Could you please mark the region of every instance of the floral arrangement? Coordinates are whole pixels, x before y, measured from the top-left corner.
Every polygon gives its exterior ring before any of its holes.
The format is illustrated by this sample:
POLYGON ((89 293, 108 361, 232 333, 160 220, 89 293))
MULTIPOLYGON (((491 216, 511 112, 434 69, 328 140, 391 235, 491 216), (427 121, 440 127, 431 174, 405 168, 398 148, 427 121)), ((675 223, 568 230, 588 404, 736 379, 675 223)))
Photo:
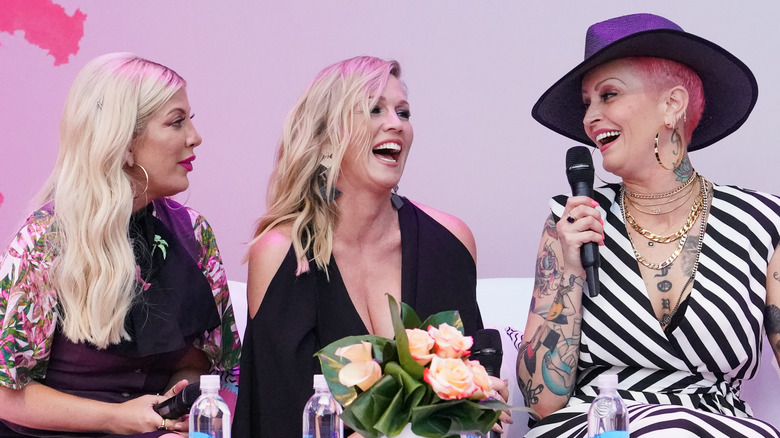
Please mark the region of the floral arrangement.
POLYGON ((468 358, 473 341, 471 337, 464 336, 462 322, 458 313, 454 311, 443 312, 433 315, 422 322, 411 307, 403 303, 399 306, 395 299, 388 295, 395 340, 373 335, 347 337, 332 343, 317 353, 326 379, 333 395, 344 407, 342 418, 345 424, 365 437, 397 436, 410 422, 412 431, 419 436, 434 438, 453 437, 472 432, 487 433, 498 419, 501 410, 509 407, 502 402, 492 398, 489 377, 483 366, 468 358))

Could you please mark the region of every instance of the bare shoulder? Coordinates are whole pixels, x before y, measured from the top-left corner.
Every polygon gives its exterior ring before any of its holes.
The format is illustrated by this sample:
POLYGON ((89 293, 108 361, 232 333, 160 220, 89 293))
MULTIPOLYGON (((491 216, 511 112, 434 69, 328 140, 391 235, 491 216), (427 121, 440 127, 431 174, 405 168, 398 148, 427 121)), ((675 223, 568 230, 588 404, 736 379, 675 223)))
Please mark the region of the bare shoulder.
POLYGON ((412 201, 414 205, 430 216, 457 237, 469 251, 476 262, 476 243, 472 232, 465 222, 455 216, 441 211, 420 203, 412 201))
POLYGON ((253 241, 250 248, 248 258, 247 299, 251 317, 257 312, 267 289, 289 250, 291 243, 291 226, 283 224, 272 229, 253 241))

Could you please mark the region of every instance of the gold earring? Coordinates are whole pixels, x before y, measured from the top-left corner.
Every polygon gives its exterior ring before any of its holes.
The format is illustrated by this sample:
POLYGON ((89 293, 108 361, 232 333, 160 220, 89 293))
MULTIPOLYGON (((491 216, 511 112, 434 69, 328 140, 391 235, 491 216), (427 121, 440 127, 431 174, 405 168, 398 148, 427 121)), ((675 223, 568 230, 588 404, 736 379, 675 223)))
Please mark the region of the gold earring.
POLYGON ((146 182, 145 180, 145 185, 144 189, 140 194, 136 195, 133 199, 136 199, 142 196, 147 192, 149 185, 149 176, 147 170, 141 165, 137 163, 134 166, 140 167, 145 176, 146 182))
POLYGON ((654 140, 654 151, 655 157, 657 162, 663 169, 673 171, 680 165, 682 161, 683 153, 681 144, 682 142, 677 128, 673 128, 670 141, 677 145, 677 152, 674 154, 678 155, 678 158, 674 165, 671 169, 666 167, 662 162, 659 155, 658 148, 658 142, 660 134, 661 133, 657 133, 654 140))

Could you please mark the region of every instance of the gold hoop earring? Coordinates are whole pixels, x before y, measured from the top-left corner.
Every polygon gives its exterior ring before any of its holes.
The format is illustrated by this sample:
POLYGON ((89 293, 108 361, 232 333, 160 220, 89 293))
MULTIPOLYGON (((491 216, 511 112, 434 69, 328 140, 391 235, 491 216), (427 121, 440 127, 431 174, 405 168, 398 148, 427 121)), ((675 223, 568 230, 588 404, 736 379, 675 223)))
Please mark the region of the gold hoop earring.
POLYGON ((141 165, 137 163, 133 166, 136 166, 140 168, 143 172, 145 176, 146 182, 145 180, 145 185, 144 189, 140 194, 136 195, 133 199, 136 199, 142 196, 147 192, 149 185, 149 176, 147 170, 141 165))
POLYGON ((683 156, 682 145, 682 141, 677 128, 673 128, 670 141, 677 145, 677 152, 672 152, 679 156, 675 163, 671 169, 665 166, 662 162, 659 155, 658 148, 658 142, 660 134, 661 133, 657 133, 654 140, 654 152, 657 163, 665 170, 674 171, 681 164, 683 156))

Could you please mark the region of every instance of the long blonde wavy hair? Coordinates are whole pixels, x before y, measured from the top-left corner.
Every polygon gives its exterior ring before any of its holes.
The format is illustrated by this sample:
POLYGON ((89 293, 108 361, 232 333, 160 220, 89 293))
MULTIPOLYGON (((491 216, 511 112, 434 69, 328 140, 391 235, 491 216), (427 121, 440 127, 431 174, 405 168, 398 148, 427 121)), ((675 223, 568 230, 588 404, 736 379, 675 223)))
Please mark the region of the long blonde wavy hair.
POLYGON ((129 338, 124 324, 125 318, 140 289, 136 279, 136 264, 128 231, 134 196, 130 178, 123 169, 133 141, 143 134, 148 120, 186 83, 177 73, 166 67, 129 53, 113 53, 97 57, 86 64, 75 79, 66 101, 60 128, 59 154, 54 168, 39 196, 40 203, 53 202, 53 249, 56 255, 49 277, 62 309, 62 330, 72 342, 89 342, 101 349, 129 338))
POLYGON ((395 61, 386 61, 375 57, 361 56, 336 63, 323 69, 308 86, 286 119, 277 153, 277 162, 269 182, 268 195, 268 209, 255 227, 255 241, 278 225, 292 223, 292 242, 298 262, 297 275, 309 270, 307 255, 311 252, 318 269, 326 271, 332 253, 334 228, 338 221, 339 211, 337 203, 322 196, 320 188, 325 187, 325 193, 330 193, 337 185, 341 162, 349 144, 366 145, 370 142, 370 111, 380 97, 390 75, 400 79, 400 65, 395 61), (330 167, 321 165, 326 156, 330 167))

